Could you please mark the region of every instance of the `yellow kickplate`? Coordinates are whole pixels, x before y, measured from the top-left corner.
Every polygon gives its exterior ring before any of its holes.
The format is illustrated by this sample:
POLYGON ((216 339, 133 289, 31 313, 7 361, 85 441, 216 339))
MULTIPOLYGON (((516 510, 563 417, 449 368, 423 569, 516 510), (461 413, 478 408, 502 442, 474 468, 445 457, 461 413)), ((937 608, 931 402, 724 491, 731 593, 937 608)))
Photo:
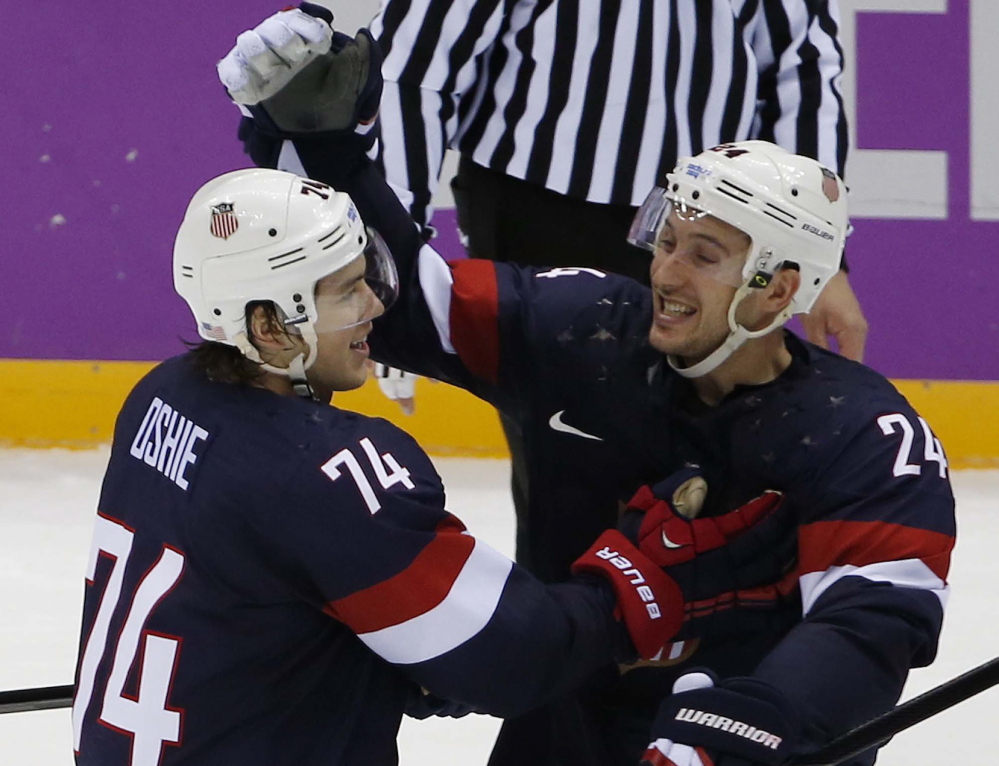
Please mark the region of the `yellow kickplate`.
MULTIPOLYGON (((135 383, 155 365, 151 362, 65 361, 0 359, 0 446, 88 448, 111 441, 115 419, 120 406, 135 383)), ((500 458, 509 455, 495 409, 462 390, 421 378, 417 382, 414 415, 404 415, 397 404, 385 398, 372 378, 357 391, 338 393, 334 399, 336 406, 387 419, 412 435, 431 455, 500 458)))
MULTIPOLYGON (((133 385, 154 365, 148 362, 64 361, 0 359, 0 446, 88 448, 110 441, 118 408, 133 385)), ((421 378, 417 382, 414 415, 404 415, 396 403, 385 398, 373 379, 357 390, 335 395, 336 406, 387 419, 411 434, 431 455, 493 458, 509 456, 505 440, 495 410, 462 390, 421 378)), ((895 385, 929 423, 941 441, 953 468, 999 468, 999 382, 894 380, 895 385)))

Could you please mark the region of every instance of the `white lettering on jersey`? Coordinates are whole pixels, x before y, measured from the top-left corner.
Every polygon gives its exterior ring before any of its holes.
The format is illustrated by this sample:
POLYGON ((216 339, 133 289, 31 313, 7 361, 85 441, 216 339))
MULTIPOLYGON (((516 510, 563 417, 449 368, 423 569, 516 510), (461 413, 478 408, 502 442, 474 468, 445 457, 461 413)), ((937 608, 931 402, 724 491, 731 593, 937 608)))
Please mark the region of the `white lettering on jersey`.
POLYGON ((586 273, 598 278, 606 278, 606 273, 595 269, 582 267, 559 267, 535 274, 536 278, 547 278, 551 279, 566 276, 576 276, 582 273, 586 273))
POLYGON ((194 451, 195 444, 209 436, 208 432, 180 413, 170 405, 159 398, 155 397, 146 412, 130 447, 130 454, 166 476, 183 490, 187 490, 189 483, 185 475, 187 468, 195 463, 198 458, 194 451))
MULTIPOLYGON (((877 421, 884 435, 889 436, 900 430, 902 434, 902 440, 893 467, 893 475, 897 477, 908 475, 920 475, 922 470, 920 464, 910 461, 914 456, 913 446, 915 433, 914 427, 906 417, 898 412, 880 416, 877 421)), ((924 437, 924 462, 937 462, 939 478, 946 478, 948 464, 940 442, 933 434, 925 420, 919 416, 918 421, 922 429, 924 437)))

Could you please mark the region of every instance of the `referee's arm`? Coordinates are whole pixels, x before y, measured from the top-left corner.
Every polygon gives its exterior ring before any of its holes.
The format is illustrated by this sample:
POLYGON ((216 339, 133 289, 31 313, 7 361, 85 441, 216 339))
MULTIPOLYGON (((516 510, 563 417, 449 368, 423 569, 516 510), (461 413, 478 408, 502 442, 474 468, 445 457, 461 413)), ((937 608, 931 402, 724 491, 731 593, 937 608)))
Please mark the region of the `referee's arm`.
POLYGON ((838 83, 843 70, 843 55, 838 36, 838 0, 800 0, 793 2, 778 0, 763 0, 760 11, 762 15, 753 39, 754 50, 760 66, 756 137, 776 143, 791 151, 813 157, 844 176, 848 146, 847 119, 838 83))
POLYGON ((462 96, 479 80, 477 57, 491 45, 502 27, 505 0, 415 0, 410 3, 387 1, 371 24, 371 31, 378 41, 385 56, 382 69, 384 88, 381 106, 382 160, 386 180, 420 227, 425 227, 432 215, 431 202, 437 188, 444 155, 456 132, 462 96))

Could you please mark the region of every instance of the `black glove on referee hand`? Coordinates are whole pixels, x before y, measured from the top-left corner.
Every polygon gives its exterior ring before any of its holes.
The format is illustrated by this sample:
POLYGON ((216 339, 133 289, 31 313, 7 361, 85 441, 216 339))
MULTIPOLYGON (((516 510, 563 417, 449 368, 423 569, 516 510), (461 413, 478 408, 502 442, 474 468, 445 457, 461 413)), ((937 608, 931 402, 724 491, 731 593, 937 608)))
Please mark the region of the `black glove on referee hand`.
POLYGON ((672 694, 661 705, 651 732, 652 740, 641 762, 651 766, 776 766, 787 761, 794 753, 799 724, 792 706, 782 693, 765 682, 751 678, 733 678, 719 683, 709 672, 695 671, 676 679, 672 694))
POLYGON ((217 65, 218 76, 234 102, 240 106, 245 118, 239 132, 248 152, 258 165, 275 166, 282 139, 309 143, 321 140, 324 152, 339 155, 327 161, 353 164, 377 153, 378 126, 377 117, 382 89, 380 49, 367 30, 361 29, 354 38, 332 30, 332 14, 322 6, 304 2, 299 8, 280 11, 237 37, 236 44, 217 65))

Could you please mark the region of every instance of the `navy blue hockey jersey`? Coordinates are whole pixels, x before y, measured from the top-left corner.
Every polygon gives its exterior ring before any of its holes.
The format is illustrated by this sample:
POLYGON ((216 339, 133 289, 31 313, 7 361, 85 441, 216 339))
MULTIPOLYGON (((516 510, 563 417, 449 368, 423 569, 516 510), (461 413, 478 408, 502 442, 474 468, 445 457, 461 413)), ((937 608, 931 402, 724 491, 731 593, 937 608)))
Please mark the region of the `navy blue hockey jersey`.
MULTIPOLYGON (((728 604, 742 607, 739 620, 712 636, 677 643, 666 662, 606 672, 605 682, 584 700, 568 698, 558 704, 588 707, 594 730, 613 728, 604 705, 628 710, 624 751, 595 749, 592 738, 572 754, 573 727, 587 712, 547 712, 539 727, 550 730, 552 749, 547 752, 529 735, 521 763, 633 763, 641 752, 656 705, 679 674, 695 666, 709 666, 724 676, 754 674, 781 689, 804 715, 803 749, 811 749, 894 705, 910 668, 933 661, 948 589, 946 578, 955 532, 954 507, 944 451, 929 426, 885 378, 870 369, 784 334, 794 362, 777 380, 762 386, 740 387, 716 407, 707 407, 647 342, 652 310, 650 290, 630 280, 589 269, 530 269, 475 259, 448 264, 419 238, 405 213, 371 167, 345 174, 324 159, 321 142, 295 142, 297 153, 285 150, 286 169, 303 171, 352 195, 366 222, 383 232, 396 258, 403 287, 400 302, 376 322, 370 341, 375 359, 463 387, 505 412, 520 428, 527 466, 528 515, 518 519, 518 561, 549 582, 564 580, 570 564, 600 531, 615 524, 615 507, 643 484, 655 482, 690 463, 701 466, 709 485, 706 514, 727 511, 769 488, 784 491, 795 515, 774 555, 787 556, 783 581, 731 594, 728 604)), ((853 763, 870 763, 870 753, 853 763)))
POLYGON ((371 339, 375 357, 469 388, 513 417, 522 431, 528 475, 528 515, 520 523, 518 559, 549 582, 564 579, 570 563, 600 529, 614 525, 613 507, 643 483, 653 482, 688 464, 700 465, 709 485, 705 514, 725 512, 770 488, 784 492, 796 515, 785 540, 792 552, 784 582, 734 595, 734 603, 745 607, 739 630, 674 647, 675 664, 631 670, 604 690, 608 697, 653 707, 678 672, 704 664, 726 675, 753 673, 782 689, 805 714, 806 742, 816 746, 893 705, 910 668, 932 661, 947 594, 946 578, 954 537, 953 503, 944 451, 929 427, 887 380, 865 367, 785 335, 794 363, 776 382, 738 389, 716 408, 702 404, 687 381, 673 372, 646 341, 652 309, 648 290, 630 280, 580 269, 531 270, 483 261, 465 261, 446 269, 429 247, 422 248, 410 277, 408 297, 388 314, 371 339))
POLYGON ((89 562, 73 716, 74 746, 80 766, 259 765, 385 765, 396 763, 396 734, 407 700, 423 688, 497 714, 514 715, 566 689, 608 661, 619 634, 609 590, 575 584, 546 588, 512 562, 466 533, 460 521, 445 510, 444 487, 428 458, 411 438, 387 422, 259 389, 209 382, 184 355, 161 364, 134 388, 118 417, 89 562))

